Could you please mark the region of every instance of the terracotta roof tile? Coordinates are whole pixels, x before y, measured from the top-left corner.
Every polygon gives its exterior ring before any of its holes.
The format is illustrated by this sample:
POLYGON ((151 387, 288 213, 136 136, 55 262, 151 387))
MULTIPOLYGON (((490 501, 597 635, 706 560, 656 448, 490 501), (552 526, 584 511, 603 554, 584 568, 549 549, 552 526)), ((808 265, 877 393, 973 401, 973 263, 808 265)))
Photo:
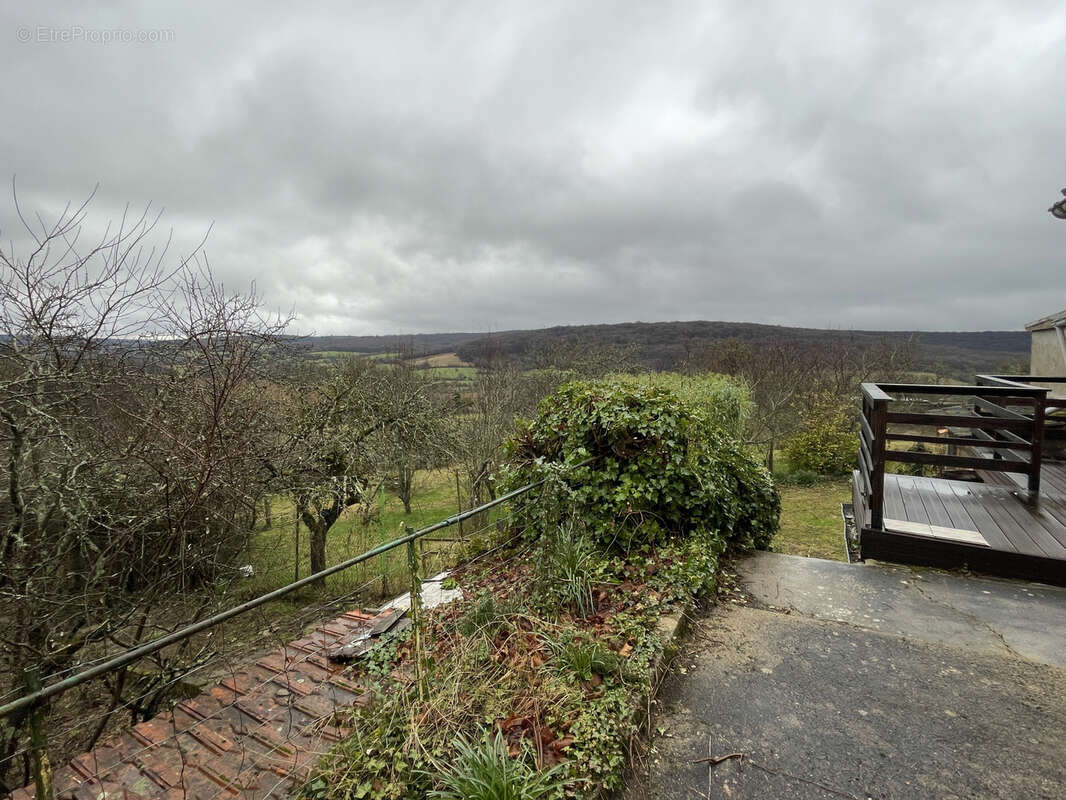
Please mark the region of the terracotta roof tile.
MULTIPOLYGON (((348 612, 308 634, 236 670, 201 695, 178 703, 175 708, 108 740, 56 770, 55 783, 59 800, 194 800, 282 798, 306 781, 319 757, 349 732, 331 722, 335 711, 370 702, 366 689, 339 674, 341 668, 328 662, 327 653, 366 632, 387 613, 376 616, 357 610, 348 612)), ((33 786, 15 791, 13 800, 32 800, 33 786)))

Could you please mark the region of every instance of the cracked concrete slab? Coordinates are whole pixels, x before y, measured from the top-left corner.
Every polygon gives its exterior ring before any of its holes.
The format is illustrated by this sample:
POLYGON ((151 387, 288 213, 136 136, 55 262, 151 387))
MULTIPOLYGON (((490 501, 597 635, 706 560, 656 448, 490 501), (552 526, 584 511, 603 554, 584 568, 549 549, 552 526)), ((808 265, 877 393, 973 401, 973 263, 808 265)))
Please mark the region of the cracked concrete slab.
POLYGON ((695 619, 693 633, 675 663, 651 725, 657 733, 643 769, 631 778, 624 800, 709 798, 813 800, 817 798, 967 799, 1066 798, 1066 670, 1061 667, 1065 620, 1062 590, 924 572, 916 589, 912 570, 840 564, 762 553, 740 568, 750 602, 724 603, 695 619), (741 754, 714 765, 700 759, 741 754))
POLYGON ((933 570, 885 565, 856 565, 817 559, 803 559, 775 553, 759 553, 742 563, 739 570, 741 582, 754 601, 769 608, 784 608, 821 619, 847 623, 871 630, 960 647, 1012 652, 1035 661, 1066 668, 1066 588, 1026 582, 980 578, 933 570))

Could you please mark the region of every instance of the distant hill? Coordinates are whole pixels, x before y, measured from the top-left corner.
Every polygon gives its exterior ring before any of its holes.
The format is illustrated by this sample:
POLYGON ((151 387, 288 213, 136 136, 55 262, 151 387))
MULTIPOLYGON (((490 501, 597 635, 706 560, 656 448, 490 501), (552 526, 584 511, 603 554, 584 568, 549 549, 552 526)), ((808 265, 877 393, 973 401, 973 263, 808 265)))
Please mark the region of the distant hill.
POLYGON ((455 351, 462 345, 487 335, 482 333, 455 333, 365 336, 313 336, 300 339, 301 345, 315 351, 332 351, 374 354, 394 352, 403 347, 418 355, 430 355, 455 351))
POLYGON ((602 325, 561 326, 542 329, 504 331, 490 334, 470 333, 417 334, 406 336, 342 336, 312 337, 305 342, 311 350, 385 353, 403 349, 417 356, 456 351, 464 361, 479 363, 490 353, 523 363, 537 350, 553 346, 632 346, 639 360, 653 369, 673 369, 691 350, 716 341, 735 339, 750 342, 765 342, 786 339, 808 344, 843 340, 870 344, 885 341, 913 341, 916 370, 968 380, 975 372, 1024 369, 1029 357, 1029 334, 1023 331, 941 332, 830 330, 732 322, 689 321, 685 322, 629 323, 602 325))

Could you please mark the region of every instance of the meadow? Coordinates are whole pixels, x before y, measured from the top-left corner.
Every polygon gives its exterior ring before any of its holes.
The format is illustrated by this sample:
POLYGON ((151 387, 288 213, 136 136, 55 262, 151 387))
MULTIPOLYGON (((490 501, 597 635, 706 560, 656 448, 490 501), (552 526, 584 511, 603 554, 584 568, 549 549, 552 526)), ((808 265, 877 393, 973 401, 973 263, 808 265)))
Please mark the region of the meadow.
MULTIPOLYGON (((408 527, 417 530, 456 514, 459 510, 454 472, 447 470, 433 470, 416 473, 411 513, 406 515, 402 502, 394 491, 377 492, 370 506, 355 506, 347 510, 330 531, 327 538, 327 564, 335 564, 403 535, 408 527)), ((309 535, 305 525, 296 526, 292 501, 283 497, 275 497, 272 502, 272 525, 257 531, 249 547, 247 559, 255 575, 240 584, 241 596, 252 597, 310 574, 309 535)), ((331 597, 351 596, 375 599, 401 593, 409 589, 406 548, 396 549, 325 579, 323 593, 331 597)), ((420 542, 423 575, 433 574, 454 563, 463 551, 464 544, 477 545, 492 529, 500 512, 489 512, 476 518, 443 530, 433 540, 420 542)))
MULTIPOLYGON (((376 496, 372 509, 357 506, 349 509, 330 531, 327 541, 328 563, 335 564, 404 534, 406 526, 417 530, 458 513, 454 471, 434 470, 417 473, 411 514, 405 514, 402 502, 393 491, 376 496)), ((828 479, 811 486, 779 486, 782 504, 781 527, 773 542, 774 551, 796 555, 846 561, 840 505, 851 500, 847 479, 828 479)), ((249 548, 247 559, 254 569, 254 576, 239 583, 239 596, 249 598, 310 574, 308 532, 302 524, 297 534, 292 501, 277 496, 273 501, 272 525, 258 530, 249 548)), ((407 591, 406 550, 400 548, 327 578, 322 592, 325 596, 376 599, 407 591)), ((502 512, 494 512, 464 523, 461 536, 458 525, 442 531, 436 540, 422 544, 423 575, 435 574, 459 561, 466 549, 479 547, 492 532, 502 512)))

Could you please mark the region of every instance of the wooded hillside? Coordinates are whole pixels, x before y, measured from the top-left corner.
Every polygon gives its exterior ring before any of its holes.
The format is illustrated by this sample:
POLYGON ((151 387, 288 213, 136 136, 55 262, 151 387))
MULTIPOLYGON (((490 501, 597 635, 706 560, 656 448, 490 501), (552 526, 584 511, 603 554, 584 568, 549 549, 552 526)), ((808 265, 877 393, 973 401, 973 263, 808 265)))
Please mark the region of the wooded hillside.
POLYGON ((1029 352, 1029 335, 1023 331, 983 331, 963 332, 830 330, 732 322, 688 321, 648 323, 637 322, 605 325, 562 326, 543 329, 505 331, 494 333, 451 333, 398 336, 338 336, 312 337, 306 341, 310 349, 375 353, 393 352, 400 348, 418 354, 456 351, 466 361, 479 364, 489 355, 529 364, 534 353, 561 344, 584 347, 633 347, 636 358, 651 369, 675 369, 691 351, 711 342, 732 339, 749 342, 768 342, 782 339, 812 345, 843 341, 872 344, 885 341, 913 341, 914 369, 949 377, 970 378, 976 372, 1006 369, 1026 371, 1029 352))

